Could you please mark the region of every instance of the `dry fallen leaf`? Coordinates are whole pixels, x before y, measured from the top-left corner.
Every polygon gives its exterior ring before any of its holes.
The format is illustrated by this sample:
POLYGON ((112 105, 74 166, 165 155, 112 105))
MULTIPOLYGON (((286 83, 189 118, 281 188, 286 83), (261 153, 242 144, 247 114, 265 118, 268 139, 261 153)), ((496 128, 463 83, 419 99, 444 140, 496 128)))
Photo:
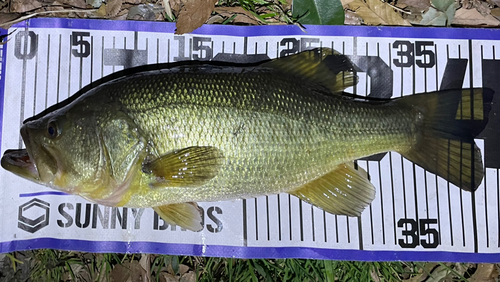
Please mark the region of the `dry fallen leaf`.
POLYGON ((87 4, 95 8, 97 8, 101 7, 103 0, 86 0, 86 4, 87 4))
POLYGON ((238 13, 234 19, 233 19, 231 23, 234 24, 254 25, 258 25, 259 23, 260 22, 255 19, 251 18, 245 15, 239 14, 238 13))
POLYGON ((497 7, 491 10, 491 16, 495 17, 496 19, 500 20, 500 8, 497 7))
POLYGON ((122 0, 109 0, 107 1, 106 2, 106 14, 107 18, 111 18, 116 16, 120 10, 122 5, 122 0))
POLYGON ((160 278, 160 282, 179 282, 180 278, 181 277, 178 277, 166 272, 161 272, 159 276, 160 278))
POLYGON ((414 0, 398 0, 397 2, 399 7, 399 5, 404 5, 415 8, 417 10, 424 11, 428 9, 431 6, 430 1, 414 0))
POLYGON ((400 14, 395 11, 393 7, 379 0, 356 0, 349 3, 348 7, 362 18, 364 23, 368 25, 398 25, 409 26, 410 24, 407 20, 403 19, 400 14))
POLYGON ((484 16, 479 13, 476 9, 468 9, 462 8, 456 11, 454 19, 452 23, 455 25, 478 26, 476 25, 495 26, 499 26, 500 23, 494 16, 490 15, 484 16))
POLYGON ((170 0, 168 1, 172 11, 175 16, 178 16, 179 13, 181 8, 182 0, 170 0))
MULTIPOLYGON (((142 20, 151 21, 155 20, 156 16, 154 6, 146 4, 139 4, 141 5, 134 6, 130 8, 127 17, 127 19, 132 20, 142 20)), ((161 9, 160 7, 160 11, 163 11, 162 7, 161 9)))
POLYGON ((180 281, 181 282, 195 282, 196 280, 196 276, 194 271, 191 271, 181 276, 180 281))
POLYGON ((463 0, 461 3, 461 7, 465 8, 466 9, 471 9, 473 5, 472 1, 474 0, 463 0))
POLYGON ((104 18, 106 15, 106 4, 102 4, 99 8, 95 13, 96 16, 102 18, 104 18))
POLYGON ((476 272, 469 278, 469 281, 474 282, 492 282, 497 281, 499 274, 495 265, 496 264, 478 264, 476 272))
POLYGON ((358 15, 352 11, 346 10, 345 13, 344 25, 361 25, 362 23, 362 18, 358 15))
POLYGON ((188 272, 189 270, 189 266, 183 264, 179 264, 179 273, 181 276, 188 272))
POLYGON ((482 14, 480 15, 486 16, 490 14, 491 12, 491 10, 489 4, 486 2, 477 0, 473 0, 473 7, 475 7, 478 12, 482 14))
POLYGON ((42 3, 38 1, 28 0, 12 0, 11 3, 11 12, 20 13, 22 13, 34 10, 39 8, 42 7, 42 3))
POLYGON ((125 262, 122 264, 116 264, 110 274, 112 281, 117 282, 132 282, 139 281, 146 282, 150 281, 149 277, 146 274, 146 272, 137 261, 125 262))
POLYGON ((175 33, 178 34, 188 33, 203 25, 209 18, 211 14, 215 7, 215 3, 217 3, 217 0, 183 0, 181 6, 176 25, 176 29, 175 33))
POLYGON ((72 273, 74 274, 77 281, 90 281, 94 280, 94 279, 89 271, 89 269, 83 265, 78 263, 76 263, 70 265, 72 273))
POLYGON ((165 15, 166 14, 160 13, 156 13, 155 20, 153 21, 163 21, 168 20, 165 15))
POLYGON ((0 13, 0 27, 4 29, 8 29, 14 22, 11 21, 21 17, 22 15, 18 13, 0 13), (12 23, 8 25, 3 25, 4 23, 8 23, 7 22, 13 22, 12 23))
POLYGON ((208 24, 220 24, 224 22, 224 18, 221 16, 217 14, 218 15, 214 15, 205 23, 208 24))
POLYGON ((6 0, 0 0, 0 9, 1 9, 9 4, 10 1, 6 0))
POLYGON ((151 277, 151 254, 143 254, 142 253, 141 258, 139 261, 140 266, 146 271, 146 275, 147 277, 151 277))
POLYGON ((56 1, 58 2, 62 5, 66 7, 74 7, 83 9, 88 7, 85 0, 60 0, 56 1))
POLYGON ((352 2, 356 0, 340 0, 344 8, 345 8, 352 2))
POLYGON ((43 9, 47 12, 57 12, 57 14, 55 13, 48 13, 47 15, 50 17, 61 17, 65 18, 74 17, 72 11, 72 9, 66 9, 61 5, 56 2, 53 3, 57 3, 56 5, 52 6, 48 6, 43 9))
POLYGON ((108 19, 117 20, 126 20, 129 13, 129 10, 134 7, 134 5, 125 3, 122 3, 121 9, 120 10, 116 16, 108 19))
POLYGON ((426 263, 423 268, 419 269, 418 274, 408 279, 402 280, 405 282, 419 282, 426 281, 426 280, 429 276, 429 274, 432 270, 438 266, 438 264, 436 263, 426 263))

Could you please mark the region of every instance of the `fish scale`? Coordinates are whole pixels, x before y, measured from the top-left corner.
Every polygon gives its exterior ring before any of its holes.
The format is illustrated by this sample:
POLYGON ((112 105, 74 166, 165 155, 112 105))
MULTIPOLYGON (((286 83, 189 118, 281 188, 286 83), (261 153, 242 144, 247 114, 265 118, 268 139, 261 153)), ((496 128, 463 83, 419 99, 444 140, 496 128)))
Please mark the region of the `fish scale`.
MULTIPOLYGON (((232 71, 214 69, 202 70, 197 69, 180 73, 175 70, 155 72, 126 79, 125 83, 119 80, 108 86, 113 90, 108 93, 112 101, 118 101, 125 111, 145 134, 156 154, 162 155, 177 149, 195 146, 213 146, 224 151, 225 162, 219 174, 209 182, 195 189, 166 188, 149 190, 130 199, 128 206, 141 207, 150 205, 151 198, 160 203, 225 200, 236 197, 246 197, 290 191, 328 172, 345 161, 380 152, 409 146, 413 140, 411 130, 413 117, 402 109, 386 105, 387 111, 378 110, 376 106, 325 94, 326 90, 316 84, 270 70, 260 70, 240 68, 232 71), (140 101, 138 105, 128 101, 140 101), (134 91, 134 89, 148 89, 143 91, 134 91)), ((144 182, 150 180, 146 175, 144 182)))

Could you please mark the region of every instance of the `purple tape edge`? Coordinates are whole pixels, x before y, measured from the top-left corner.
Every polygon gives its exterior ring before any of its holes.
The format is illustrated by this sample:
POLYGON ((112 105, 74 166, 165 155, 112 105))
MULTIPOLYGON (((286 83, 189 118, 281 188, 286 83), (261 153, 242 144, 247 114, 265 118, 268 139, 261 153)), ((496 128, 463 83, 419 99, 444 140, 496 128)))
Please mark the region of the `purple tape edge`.
MULTIPOLYGON (((306 32, 304 32, 298 27, 294 25, 256 26, 208 25, 204 25, 190 34, 205 35, 252 36, 290 35, 295 36, 327 36, 372 37, 400 37, 423 38, 468 39, 500 39, 500 29, 475 28, 453 28, 431 27, 390 27, 368 26, 320 26, 306 25, 306 32)), ((13 26, 20 28, 30 27, 37 28, 66 28, 100 30, 114 30, 152 32, 165 32, 174 33, 176 24, 167 22, 127 21, 96 20, 82 19, 42 18, 36 18, 19 23, 13 26)))
MULTIPOLYGON (((0 154, 2 151, 2 146, 1 148, 2 141, 3 119, 4 96, 5 82, 6 61, 7 53, 7 48, 8 44, 4 44, 3 47, 2 59, 1 66, 2 68, 0 76, 0 154)), ((0 29, 0 35, 5 35, 9 31, 2 29, 0 29)))
POLYGON ((127 253, 149 253, 175 255, 187 255, 217 257, 250 258, 296 258, 342 260, 371 261, 425 261, 448 262, 495 263, 500 262, 500 254, 485 254, 446 252, 381 251, 339 250, 298 247, 246 247, 234 246, 181 244, 146 242, 130 242, 110 241, 100 242, 81 240, 66 240, 50 238, 38 238, 40 239, 23 240, 0 243, 0 253, 46 248, 102 253, 110 252, 127 253))
POLYGON ((44 192, 27 193, 19 194, 19 197, 31 197, 49 195, 66 196, 71 195, 69 194, 64 192, 54 191, 42 191, 44 192))

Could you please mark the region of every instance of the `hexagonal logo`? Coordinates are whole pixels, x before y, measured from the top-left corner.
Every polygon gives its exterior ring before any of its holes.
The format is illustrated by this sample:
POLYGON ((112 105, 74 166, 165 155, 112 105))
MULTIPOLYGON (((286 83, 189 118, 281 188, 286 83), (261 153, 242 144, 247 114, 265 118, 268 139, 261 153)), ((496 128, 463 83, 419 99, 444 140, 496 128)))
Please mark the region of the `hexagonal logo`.
POLYGON ((34 233, 49 224, 49 220, 50 204, 41 200, 37 198, 35 198, 19 206, 18 219, 18 228, 26 231, 32 233, 34 233))

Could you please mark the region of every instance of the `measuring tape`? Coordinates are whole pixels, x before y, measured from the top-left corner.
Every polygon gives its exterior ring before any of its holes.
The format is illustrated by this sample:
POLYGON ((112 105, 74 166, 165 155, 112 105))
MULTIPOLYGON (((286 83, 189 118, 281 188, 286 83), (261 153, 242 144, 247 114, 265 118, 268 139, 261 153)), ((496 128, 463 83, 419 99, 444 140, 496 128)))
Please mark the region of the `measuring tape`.
MULTIPOLYGON (((94 246, 111 241, 150 242, 140 247, 162 253, 187 253, 155 249, 154 244, 177 244, 177 249, 196 255, 191 246, 201 246, 200 254, 245 257, 299 257, 371 260, 414 260, 499 261, 493 255, 500 253, 500 198, 499 187, 500 149, 500 109, 497 95, 488 126, 476 141, 483 154, 486 170, 483 182, 475 193, 465 192, 393 152, 376 155, 357 161, 357 165, 367 171, 376 189, 376 198, 359 218, 329 214, 287 194, 275 195, 217 203, 200 203, 204 213, 204 230, 200 233, 185 231, 165 223, 150 209, 107 208, 27 182, 0 170, 0 187, 16 205, 4 205, 1 212, 4 227, 11 226, 17 240, 33 242, 47 236, 54 239, 47 247, 59 247, 68 235, 75 240, 89 240, 88 251, 96 251, 94 246), (48 223, 40 228, 31 222, 43 213, 41 205, 51 212, 44 217, 48 223)), ((155 23, 52 19, 35 19, 13 27, 10 41, 0 49, 2 53, 1 76, 3 87, 3 110, 1 149, 24 147, 18 132, 22 121, 65 99, 93 81, 121 70, 141 65, 194 60, 211 60, 241 63, 251 63, 289 55, 316 47, 329 47, 347 55, 355 66, 360 81, 346 92, 381 98, 390 98, 437 90, 476 87, 488 87, 500 93, 499 61, 500 31, 423 28, 419 29, 382 27, 309 27, 306 33, 289 26, 246 27, 202 27, 197 34, 173 35, 173 24, 155 23)), ((2 252, 25 248, 12 246, 12 234, 0 235, 2 252)), ((134 251, 130 246, 111 248, 111 251, 134 251)), ((71 244, 78 241, 69 241, 66 248, 75 249, 71 244)))

